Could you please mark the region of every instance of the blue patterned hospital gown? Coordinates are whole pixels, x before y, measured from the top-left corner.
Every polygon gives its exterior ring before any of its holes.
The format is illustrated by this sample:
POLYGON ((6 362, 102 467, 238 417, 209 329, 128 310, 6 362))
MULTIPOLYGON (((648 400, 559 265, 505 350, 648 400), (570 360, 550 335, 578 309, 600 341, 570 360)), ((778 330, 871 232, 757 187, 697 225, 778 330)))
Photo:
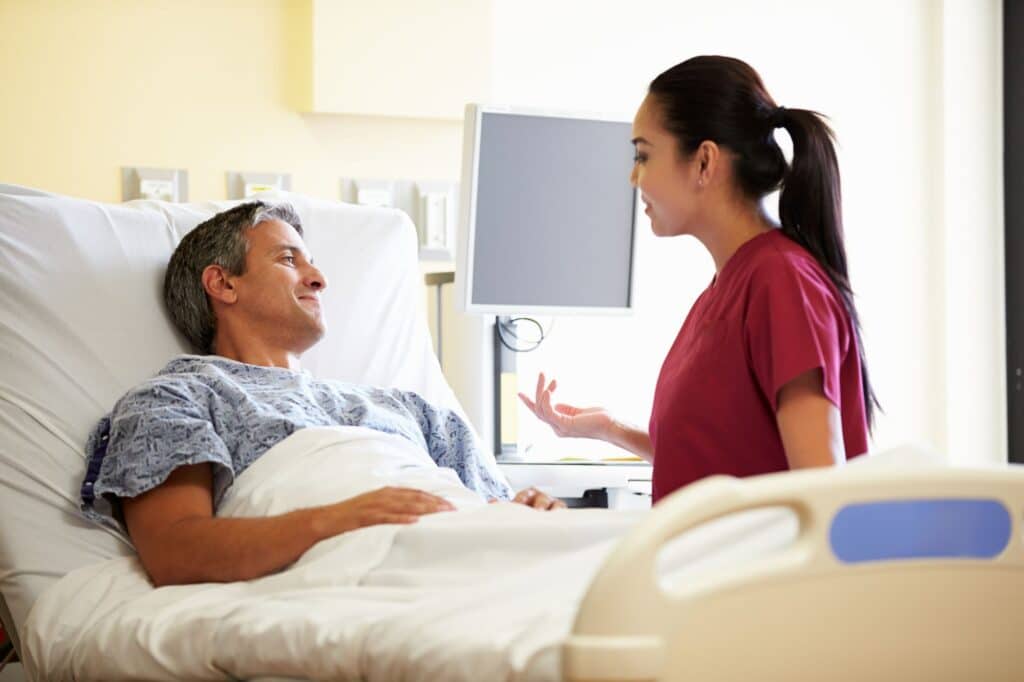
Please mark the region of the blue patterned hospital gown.
POLYGON ((439 466, 453 469, 467 487, 485 497, 508 499, 512 491, 494 465, 481 461, 471 428, 453 411, 435 408, 413 392, 314 379, 308 372, 246 364, 217 356, 182 355, 172 360, 157 376, 130 390, 96 426, 87 443, 88 468, 82 488, 82 510, 88 518, 123 531, 116 519, 117 511, 108 496, 134 497, 163 483, 175 467, 209 461, 213 466, 215 508, 236 476, 272 447, 299 429, 320 426, 361 426, 404 437, 423 448, 439 466))

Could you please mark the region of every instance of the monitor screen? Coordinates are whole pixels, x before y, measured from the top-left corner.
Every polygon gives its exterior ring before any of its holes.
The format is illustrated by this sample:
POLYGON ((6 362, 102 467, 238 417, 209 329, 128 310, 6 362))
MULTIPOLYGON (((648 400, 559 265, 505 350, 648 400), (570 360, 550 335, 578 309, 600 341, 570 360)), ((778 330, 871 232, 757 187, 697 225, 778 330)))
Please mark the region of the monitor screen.
POLYGON ((635 192, 629 181, 632 159, 631 124, 627 122, 519 112, 471 105, 467 107, 462 191, 462 215, 456 278, 461 300, 468 312, 503 314, 607 313, 631 310, 636 211, 635 192))

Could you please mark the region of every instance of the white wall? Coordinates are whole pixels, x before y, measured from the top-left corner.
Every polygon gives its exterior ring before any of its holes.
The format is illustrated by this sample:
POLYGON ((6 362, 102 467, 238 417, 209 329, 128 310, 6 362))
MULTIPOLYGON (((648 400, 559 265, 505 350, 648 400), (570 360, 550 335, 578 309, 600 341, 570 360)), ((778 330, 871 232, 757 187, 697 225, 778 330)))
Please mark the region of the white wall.
MULTIPOLYGON (((492 92, 500 103, 632 114, 651 78, 686 57, 709 53, 733 55, 753 64, 780 105, 816 109, 830 116, 839 141, 847 245, 872 379, 885 411, 878 419, 873 444, 878 449, 910 440, 930 444, 960 460, 1006 461, 1002 277, 999 50, 999 2, 927 1, 853 3, 643 0, 617 4, 582 1, 495 0, 492 92)), ((655 239, 641 214, 638 265, 638 310, 632 318, 560 318, 541 350, 519 356, 521 384, 530 386, 541 368, 560 380, 559 397, 578 404, 602 404, 638 424, 646 424, 659 366, 690 305, 714 273, 710 259, 694 239, 655 239)), ((456 387, 488 433, 490 409, 474 402, 490 395, 486 377, 467 387, 464 376, 489 370, 484 323, 462 318, 462 339, 453 342, 449 366, 465 358, 456 387)), ((590 442, 560 441, 523 411, 519 412, 520 443, 531 445, 535 456, 607 452, 590 442)))
POLYGON ((941 193, 945 320, 945 447, 954 461, 1005 460, 1007 454, 1005 304, 1002 85, 1002 28, 1001 3, 969 0, 946 0, 943 4, 941 31, 942 114, 941 145, 943 152, 941 193))

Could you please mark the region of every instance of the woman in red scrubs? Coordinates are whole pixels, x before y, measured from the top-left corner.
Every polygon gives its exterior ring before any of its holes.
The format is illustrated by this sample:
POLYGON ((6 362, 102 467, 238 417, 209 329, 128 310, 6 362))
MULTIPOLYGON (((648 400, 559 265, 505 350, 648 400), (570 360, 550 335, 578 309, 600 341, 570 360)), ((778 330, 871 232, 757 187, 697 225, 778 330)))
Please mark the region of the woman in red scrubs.
POLYGON ((870 386, 848 272, 841 220, 839 173, 830 129, 817 112, 778 107, 751 66, 733 58, 706 56, 689 59, 656 77, 632 124, 635 162, 630 180, 639 190, 656 236, 694 235, 706 247, 715 264, 716 274, 692 307, 665 360, 657 382, 648 430, 621 423, 604 409, 551 404, 556 382, 539 375, 535 398, 519 395, 526 405, 561 436, 599 438, 634 452, 654 464, 653 501, 713 473, 741 476, 836 464, 865 452, 876 401, 870 386), (763 197, 781 187, 778 226, 760 208, 763 197), (784 127, 793 141, 793 159, 788 165, 772 131, 784 127))

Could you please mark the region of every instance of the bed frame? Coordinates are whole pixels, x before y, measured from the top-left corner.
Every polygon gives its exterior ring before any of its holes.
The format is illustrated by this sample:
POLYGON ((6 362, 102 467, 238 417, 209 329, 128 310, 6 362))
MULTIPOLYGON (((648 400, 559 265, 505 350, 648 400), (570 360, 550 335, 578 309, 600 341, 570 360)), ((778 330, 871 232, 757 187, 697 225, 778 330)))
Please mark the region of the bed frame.
POLYGON ((1024 552, 1020 522, 1024 505, 1024 467, 982 470, 944 468, 880 469, 850 467, 846 470, 797 472, 742 480, 711 478, 665 500, 614 552, 591 584, 563 650, 563 677, 574 682, 620 680, 1024 680, 1024 552), (757 562, 695 581, 670 594, 660 588, 655 574, 658 550, 679 534, 724 514, 761 507, 785 507, 796 514, 800 525, 794 544, 757 562))

